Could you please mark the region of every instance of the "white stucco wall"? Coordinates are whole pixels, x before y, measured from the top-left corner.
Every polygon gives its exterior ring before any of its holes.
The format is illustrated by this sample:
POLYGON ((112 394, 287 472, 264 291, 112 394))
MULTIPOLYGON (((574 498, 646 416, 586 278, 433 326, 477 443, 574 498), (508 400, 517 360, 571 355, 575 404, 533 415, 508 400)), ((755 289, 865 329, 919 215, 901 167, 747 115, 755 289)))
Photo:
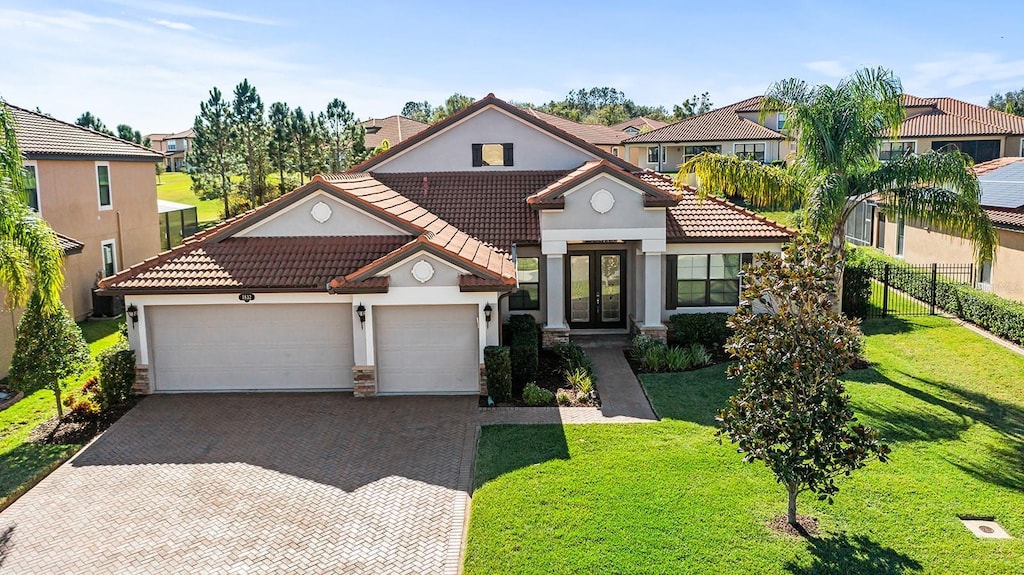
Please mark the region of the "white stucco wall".
POLYGON ((403 235, 408 233, 321 191, 314 194, 234 235, 237 237, 334 236, 385 235, 403 235), (320 203, 325 204, 330 210, 329 218, 321 223, 312 216, 313 208, 320 203))

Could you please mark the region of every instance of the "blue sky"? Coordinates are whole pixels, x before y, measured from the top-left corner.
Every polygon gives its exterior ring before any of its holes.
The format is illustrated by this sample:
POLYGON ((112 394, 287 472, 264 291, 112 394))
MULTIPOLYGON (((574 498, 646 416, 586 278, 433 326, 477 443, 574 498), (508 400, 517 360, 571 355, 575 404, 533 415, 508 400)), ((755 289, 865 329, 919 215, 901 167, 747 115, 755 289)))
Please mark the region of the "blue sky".
POLYGON ((812 82, 832 82, 859 66, 885 65, 897 71, 907 92, 923 96, 950 96, 984 104, 992 93, 1024 87, 1024 20, 1005 2, 782 1, 768 11, 766 2, 630 2, 617 1, 528 2, 391 2, 384 0, 337 2, 91 0, 87 1, 5 0, 0 4, 0 52, 8 56, 0 70, 0 97, 69 120, 89 109, 110 126, 126 122, 145 133, 187 129, 211 86, 227 92, 247 76, 268 103, 279 100, 319 111, 332 97, 342 98, 361 119, 396 114, 407 100, 427 100, 436 104, 455 91, 480 98, 490 91, 505 99, 540 102, 563 97, 570 89, 605 85, 619 88, 637 103, 671 105, 706 90, 718 106, 764 92, 773 80, 796 76, 812 82))

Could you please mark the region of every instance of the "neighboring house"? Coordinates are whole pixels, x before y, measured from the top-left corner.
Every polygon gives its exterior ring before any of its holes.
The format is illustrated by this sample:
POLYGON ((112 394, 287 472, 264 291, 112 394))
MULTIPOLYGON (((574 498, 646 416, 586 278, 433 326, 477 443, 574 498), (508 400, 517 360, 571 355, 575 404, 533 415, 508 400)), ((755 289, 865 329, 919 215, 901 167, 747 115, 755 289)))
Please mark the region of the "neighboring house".
MULTIPOLYGON (((25 199, 61 237, 65 253, 65 286, 61 298, 75 320, 86 319, 92 312, 92 289, 98 279, 118 272, 124 262, 137 262, 159 253, 156 186, 153 165, 162 158, 159 154, 145 147, 8 104, 8 108, 15 122, 18 143, 25 158, 25 199)), ((18 314, 4 311, 0 319, 5 335, 0 338, 0 374, 5 374, 10 354, 7 326, 16 327, 18 314)))
POLYGON ((189 129, 182 132, 170 134, 158 133, 146 135, 145 138, 149 138, 151 147, 163 155, 164 159, 165 170, 169 172, 176 172, 183 171, 187 168, 186 155, 191 146, 195 134, 193 129, 189 129))
MULTIPOLYGON (((745 157, 766 162, 783 161, 796 150, 796 142, 786 140, 784 114, 770 113, 761 123, 760 114, 762 97, 758 96, 701 114, 625 140, 631 162, 638 166, 662 172, 676 172, 681 163, 702 152, 712 152, 745 157)), ((1024 131, 1024 118, 950 98, 922 98, 904 94, 906 117, 895 140, 883 143, 878 156, 883 161, 895 154, 943 149, 952 146, 960 149, 979 163, 1003 156, 1021 156, 1024 131)))
POLYGON ((562 130, 616 157, 625 158, 625 150, 621 142, 629 136, 620 130, 599 124, 592 124, 577 122, 530 108, 520 108, 525 112, 546 123, 562 130))
POLYGON ((643 116, 638 116, 611 126, 609 127, 626 133, 630 136, 634 136, 667 126, 669 122, 647 118, 643 116))
MULTIPOLYGON (((974 279, 978 287, 1009 299, 1024 301, 1024 157, 1006 157, 985 162, 975 166, 982 192, 981 202, 997 229, 999 243, 994 260, 975 270, 974 279)), ((866 202, 858 206, 848 220, 847 237, 853 244, 873 246, 913 264, 941 263, 954 264, 975 264, 974 249, 966 239, 914 221, 887 222, 879 206, 866 202)))
POLYGON ((732 311, 739 301, 739 268, 753 253, 779 249, 793 232, 716 197, 698 201, 692 190, 677 191, 666 177, 639 169, 533 114, 490 96, 342 174, 322 176, 268 204, 197 234, 183 245, 102 281, 106 293, 125 295, 130 317, 129 336, 136 353, 139 388, 145 392, 350 389, 358 396, 405 394, 475 394, 483 392, 483 347, 500 343, 500 324, 511 314, 532 314, 542 324, 544 345, 567 340, 570 334, 589 331, 640 332, 664 339, 666 318, 678 312, 732 311))
POLYGON ((370 119, 360 123, 365 129, 365 146, 369 149, 377 148, 386 139, 391 146, 396 145, 406 139, 428 128, 429 124, 398 115, 395 115, 380 119, 370 119))

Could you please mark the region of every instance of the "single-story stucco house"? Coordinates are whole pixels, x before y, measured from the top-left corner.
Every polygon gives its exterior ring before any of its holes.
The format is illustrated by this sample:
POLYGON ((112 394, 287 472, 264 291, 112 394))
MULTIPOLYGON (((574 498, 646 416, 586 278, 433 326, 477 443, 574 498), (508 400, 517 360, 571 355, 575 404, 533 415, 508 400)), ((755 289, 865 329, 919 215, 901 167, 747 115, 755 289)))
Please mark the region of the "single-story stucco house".
POLYGON ((732 311, 739 300, 739 264, 756 252, 779 250, 793 232, 719 198, 698 201, 692 190, 677 190, 666 177, 638 168, 490 94, 464 110, 342 174, 324 175, 268 204, 198 234, 180 246, 101 281, 104 291, 125 295, 131 344, 135 351, 141 392, 274 390, 353 390, 356 395, 482 393, 483 347, 500 343, 500 323, 510 314, 532 313, 542 325, 547 346, 585 331, 640 332, 664 339, 669 315, 682 312, 732 311))

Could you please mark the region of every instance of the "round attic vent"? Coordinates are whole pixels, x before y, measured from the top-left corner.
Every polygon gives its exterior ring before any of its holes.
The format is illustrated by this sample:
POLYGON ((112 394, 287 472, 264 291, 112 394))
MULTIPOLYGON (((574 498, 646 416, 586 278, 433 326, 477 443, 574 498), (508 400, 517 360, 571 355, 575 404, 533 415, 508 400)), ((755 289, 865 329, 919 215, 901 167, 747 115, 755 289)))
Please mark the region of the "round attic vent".
POLYGON ((311 216, 319 223, 324 223, 329 220, 333 213, 332 208, 322 201, 315 204, 310 211, 311 216))
POLYGON ((610 211, 613 207, 615 203, 615 198, 609 191, 602 189, 595 192, 592 196, 590 202, 593 209, 600 214, 604 214, 610 211))
POLYGON ((431 279, 435 272, 434 268, 431 264, 424 260, 421 260, 412 266, 411 271, 412 276, 420 283, 425 283, 431 279))

